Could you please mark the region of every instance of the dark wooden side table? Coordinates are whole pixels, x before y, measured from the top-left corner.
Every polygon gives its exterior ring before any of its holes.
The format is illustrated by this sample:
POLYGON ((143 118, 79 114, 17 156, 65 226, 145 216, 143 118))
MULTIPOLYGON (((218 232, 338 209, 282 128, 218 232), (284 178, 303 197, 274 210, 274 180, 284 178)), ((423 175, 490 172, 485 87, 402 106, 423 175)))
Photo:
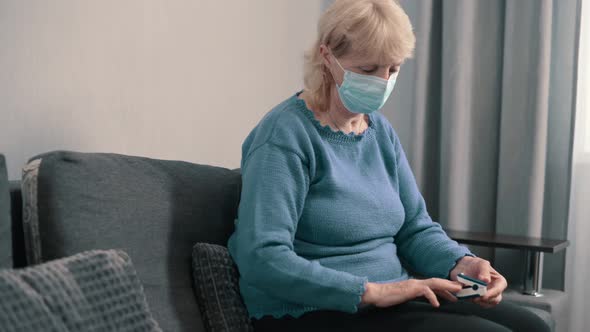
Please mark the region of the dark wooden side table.
POLYGON ((542 238, 525 237, 476 232, 458 231, 446 229, 445 230, 449 237, 460 243, 481 246, 499 248, 517 249, 525 251, 526 257, 526 264, 525 273, 523 277, 524 294, 537 297, 544 295, 541 292, 542 283, 543 253, 556 253, 566 248, 571 243, 567 240, 561 240, 542 238))

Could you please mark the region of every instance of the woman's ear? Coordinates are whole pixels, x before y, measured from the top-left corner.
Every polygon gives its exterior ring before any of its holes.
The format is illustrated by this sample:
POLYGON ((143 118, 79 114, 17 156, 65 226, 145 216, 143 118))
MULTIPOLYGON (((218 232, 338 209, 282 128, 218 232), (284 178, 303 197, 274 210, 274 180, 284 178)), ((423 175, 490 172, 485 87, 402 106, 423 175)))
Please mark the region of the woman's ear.
POLYGON ((321 60, 322 58, 323 63, 326 67, 330 67, 331 63, 330 55, 330 51, 326 45, 322 44, 319 49, 321 60))
POLYGON ((338 82, 338 84, 341 84, 342 78, 334 68, 332 60, 333 55, 332 52, 326 45, 322 44, 319 49, 321 59, 322 59, 324 74, 328 80, 328 81, 333 82, 338 82))

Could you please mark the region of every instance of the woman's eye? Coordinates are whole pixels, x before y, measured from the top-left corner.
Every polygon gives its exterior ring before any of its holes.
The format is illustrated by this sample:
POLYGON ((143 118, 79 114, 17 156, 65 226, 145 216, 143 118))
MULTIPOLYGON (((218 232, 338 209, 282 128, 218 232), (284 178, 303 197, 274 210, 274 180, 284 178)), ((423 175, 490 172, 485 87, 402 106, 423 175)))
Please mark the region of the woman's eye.
POLYGON ((361 68, 362 71, 366 73, 372 73, 376 71, 378 69, 376 68, 361 68))

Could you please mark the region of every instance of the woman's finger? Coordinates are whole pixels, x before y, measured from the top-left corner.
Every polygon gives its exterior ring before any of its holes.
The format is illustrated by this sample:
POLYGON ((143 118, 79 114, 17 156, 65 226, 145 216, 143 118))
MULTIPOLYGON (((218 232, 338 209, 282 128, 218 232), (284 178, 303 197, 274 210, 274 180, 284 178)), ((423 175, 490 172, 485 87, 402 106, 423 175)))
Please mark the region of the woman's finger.
POLYGON ((483 281, 489 284, 492 280, 491 275, 491 271, 492 269, 490 264, 488 261, 481 259, 478 263, 477 270, 478 270, 476 278, 483 281))
POLYGON ((499 295, 495 297, 488 300, 487 302, 493 305, 496 305, 500 303, 502 299, 502 294, 499 294, 499 295))
POLYGON ((492 281, 488 285, 486 294, 482 297, 482 301, 490 303, 498 304, 501 300, 503 291, 507 288, 507 282, 505 278, 492 267, 490 265, 490 273, 492 281))
POLYGON ((483 298, 479 297, 475 299, 474 302, 475 303, 480 306, 485 308, 489 308, 493 306, 488 302, 483 300, 483 298))
POLYGON ((430 302, 432 306, 437 307, 441 306, 440 305, 440 304, 435 293, 428 287, 425 287, 423 296, 430 302))
POLYGON ((444 279, 435 278, 431 278, 426 280, 426 284, 432 289, 437 290, 445 290, 451 292, 457 292, 461 290, 463 286, 462 285, 462 284, 456 281, 452 281, 444 279))
POLYGON ((484 301, 489 301, 490 299, 495 297, 501 294, 502 290, 499 286, 494 284, 495 283, 490 283, 488 286, 486 293, 481 297, 483 300, 484 301))
POLYGON ((448 291, 444 290, 440 290, 435 292, 437 295, 451 302, 456 302, 459 300, 453 294, 448 291))
POLYGON ((474 299, 473 302, 485 308, 489 308, 493 307, 497 305, 501 302, 502 298, 501 294, 497 296, 486 300, 484 298, 480 297, 474 299))
POLYGON ((495 279, 489 284, 488 285, 487 291, 483 298, 485 301, 489 301, 492 298, 494 298, 502 294, 502 293, 505 289, 507 285, 507 284, 504 278, 500 276, 500 278, 496 279, 495 279))

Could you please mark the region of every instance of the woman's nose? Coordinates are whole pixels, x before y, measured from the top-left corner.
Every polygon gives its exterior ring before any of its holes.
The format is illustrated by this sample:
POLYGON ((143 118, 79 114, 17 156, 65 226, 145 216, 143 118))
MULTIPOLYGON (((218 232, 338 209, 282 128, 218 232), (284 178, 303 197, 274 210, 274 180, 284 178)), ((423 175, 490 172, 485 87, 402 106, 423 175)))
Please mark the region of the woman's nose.
POLYGON ((389 68, 388 68, 379 69, 379 70, 377 74, 378 77, 388 80, 391 74, 389 68))

